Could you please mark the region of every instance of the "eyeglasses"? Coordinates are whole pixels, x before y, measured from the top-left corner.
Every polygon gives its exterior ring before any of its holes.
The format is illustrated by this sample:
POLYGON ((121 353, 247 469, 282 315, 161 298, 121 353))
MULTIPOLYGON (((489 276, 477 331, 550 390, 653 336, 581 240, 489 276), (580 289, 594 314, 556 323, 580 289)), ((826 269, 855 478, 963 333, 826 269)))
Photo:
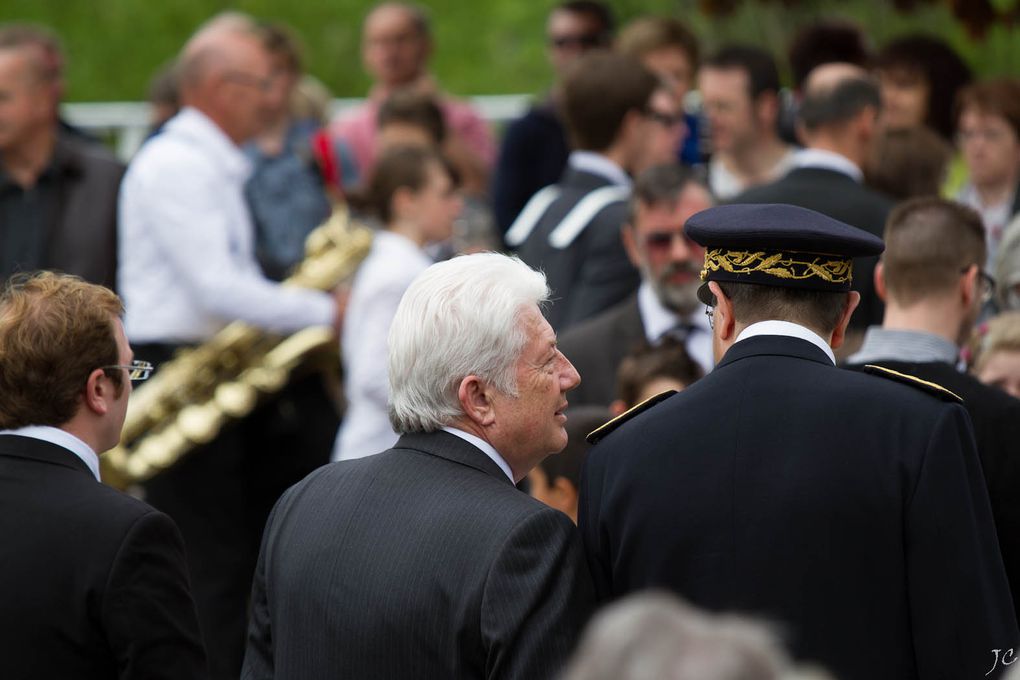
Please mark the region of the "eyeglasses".
POLYGON ((229 71, 223 76, 225 80, 239 84, 253 87, 263 92, 266 92, 271 89, 273 81, 273 77, 261 78, 251 74, 239 71, 229 71))
POLYGON ((699 249, 702 247, 693 241, 682 231, 663 231, 648 233, 643 236, 643 241, 647 250, 654 251, 664 251, 671 248, 675 239, 680 239, 689 247, 699 249))
POLYGON ((705 306, 705 314, 708 318, 710 329, 714 331, 714 296, 713 299, 713 304, 705 306))
POLYGON ((572 35, 550 36, 549 43, 552 47, 559 49, 574 48, 592 49, 603 44, 603 36, 600 34, 580 34, 578 35, 572 35))
POLYGON ((658 111, 650 107, 644 110, 644 115, 651 120, 660 124, 668 128, 680 125, 684 123, 684 117, 683 113, 669 113, 658 111))
POLYGON ((123 369, 129 371, 129 379, 132 381, 143 381, 149 378, 154 368, 153 364, 147 361, 135 360, 129 365, 114 365, 101 367, 102 370, 123 369))
MULTIPOLYGON (((979 268, 979 284, 980 298, 982 305, 989 303, 995 295, 996 285, 995 279, 983 269, 979 268)), ((969 265, 961 269, 961 273, 968 273, 972 267, 977 265, 969 265)))
POLYGON ((995 144, 1005 139, 1009 134, 1009 129, 1003 128, 976 128, 974 129, 960 129, 955 136, 958 144, 963 144, 972 142, 980 139, 988 144, 995 144))

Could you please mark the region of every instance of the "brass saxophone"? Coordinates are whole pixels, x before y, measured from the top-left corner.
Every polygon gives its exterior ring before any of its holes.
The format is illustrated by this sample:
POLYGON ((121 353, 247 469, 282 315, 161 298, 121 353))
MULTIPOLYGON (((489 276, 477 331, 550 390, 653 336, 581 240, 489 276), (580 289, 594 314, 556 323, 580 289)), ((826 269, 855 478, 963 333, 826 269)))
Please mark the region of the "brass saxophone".
MULTIPOLYGON (((178 353, 174 359, 160 366, 158 372, 131 395, 119 446, 101 456, 103 481, 121 489, 146 481, 169 467, 195 447, 212 441, 226 424, 249 414, 264 396, 278 392, 288 383, 291 373, 310 355, 326 347, 336 356, 335 338, 330 328, 307 328, 286 337, 270 334, 242 322, 232 322, 203 345, 178 353)), ((370 229, 352 220, 346 206, 337 206, 329 218, 307 237, 305 259, 283 284, 329 291, 349 277, 367 254, 373 238, 370 229)))

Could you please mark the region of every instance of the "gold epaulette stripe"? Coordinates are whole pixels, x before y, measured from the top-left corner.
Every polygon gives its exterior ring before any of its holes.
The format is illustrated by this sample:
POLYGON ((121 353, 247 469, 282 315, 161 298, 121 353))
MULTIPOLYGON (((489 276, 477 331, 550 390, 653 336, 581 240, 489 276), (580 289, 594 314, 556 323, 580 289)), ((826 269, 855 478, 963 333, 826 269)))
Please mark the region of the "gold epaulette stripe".
POLYGON ((960 396, 936 383, 878 365, 869 364, 864 366, 865 369, 871 369, 899 380, 902 382, 920 387, 936 393, 939 396, 947 397, 953 400, 961 403, 964 401, 960 396))
POLYGON ((628 420, 671 396, 677 392, 676 390, 666 390, 647 399, 641 402, 630 409, 610 420, 587 435, 586 440, 589 444, 595 444, 605 436, 614 430, 628 420))

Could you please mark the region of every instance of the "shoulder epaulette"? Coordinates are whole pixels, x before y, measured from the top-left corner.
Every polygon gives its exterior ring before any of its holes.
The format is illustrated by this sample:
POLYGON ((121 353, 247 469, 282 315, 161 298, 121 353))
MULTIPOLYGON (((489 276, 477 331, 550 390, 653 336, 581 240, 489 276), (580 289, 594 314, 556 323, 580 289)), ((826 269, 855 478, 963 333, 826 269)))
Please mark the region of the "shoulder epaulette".
POLYGON ((641 402, 625 412, 607 422, 587 435, 586 441, 593 445, 627 421, 677 393, 677 390, 666 390, 647 399, 641 402))
POLYGON ((891 379, 904 384, 910 385, 934 395, 946 401, 962 403, 963 399, 958 395, 936 383, 924 380, 920 378, 877 365, 868 364, 864 366, 864 370, 869 373, 891 379))

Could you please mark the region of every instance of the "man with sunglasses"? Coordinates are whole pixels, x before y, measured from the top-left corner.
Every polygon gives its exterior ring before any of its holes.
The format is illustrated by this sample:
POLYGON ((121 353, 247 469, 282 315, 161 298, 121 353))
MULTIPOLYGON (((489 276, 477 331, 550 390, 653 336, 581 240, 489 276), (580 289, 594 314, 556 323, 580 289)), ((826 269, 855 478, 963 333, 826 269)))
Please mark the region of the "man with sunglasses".
POLYGON ((683 223, 694 214, 712 206, 712 198, 706 187, 698 182, 690 171, 674 164, 651 167, 637 177, 630 205, 630 217, 620 233, 631 263, 641 272, 641 283, 636 293, 604 312, 568 330, 561 338, 560 347, 582 376, 582 382, 571 395, 571 403, 608 405, 617 398, 617 368, 625 356, 644 341, 655 346, 667 337, 682 342, 690 356, 708 373, 713 365, 711 331, 697 295, 704 258, 704 248, 685 237, 683 223))
POLYGON ((919 198, 901 204, 891 214, 885 230, 886 249, 875 273, 875 289, 885 304, 883 325, 868 327, 861 350, 848 358, 848 367, 859 369, 868 364, 878 365, 940 384, 960 396, 971 418, 995 520, 999 544, 1010 583, 1014 607, 1020 613, 1020 499, 1015 491, 1020 487, 1020 466, 1016 461, 1016 447, 1020 437, 1020 401, 958 370, 960 348, 968 338, 982 307, 992 299, 995 283, 983 269, 987 244, 981 216, 971 208, 938 198, 919 198))
POLYGON ((493 176, 492 189, 493 211, 501 234, 506 231, 531 197, 539 190, 558 181, 566 165, 570 149, 562 111, 562 81, 570 65, 587 52, 594 49, 607 49, 611 47, 615 21, 610 7, 595 0, 568 0, 557 5, 549 15, 546 28, 548 58, 557 80, 545 98, 529 108, 522 117, 511 122, 505 131, 493 176))
POLYGON ((120 300, 109 290, 74 277, 45 272, 34 276, 18 275, 0 295, 0 473, 0 654, 5 678, 177 678, 184 680, 206 677, 205 657, 189 583, 182 540, 174 521, 144 503, 100 483, 99 454, 118 444, 133 380, 147 377, 152 365, 134 360, 119 317, 123 311, 120 300))

